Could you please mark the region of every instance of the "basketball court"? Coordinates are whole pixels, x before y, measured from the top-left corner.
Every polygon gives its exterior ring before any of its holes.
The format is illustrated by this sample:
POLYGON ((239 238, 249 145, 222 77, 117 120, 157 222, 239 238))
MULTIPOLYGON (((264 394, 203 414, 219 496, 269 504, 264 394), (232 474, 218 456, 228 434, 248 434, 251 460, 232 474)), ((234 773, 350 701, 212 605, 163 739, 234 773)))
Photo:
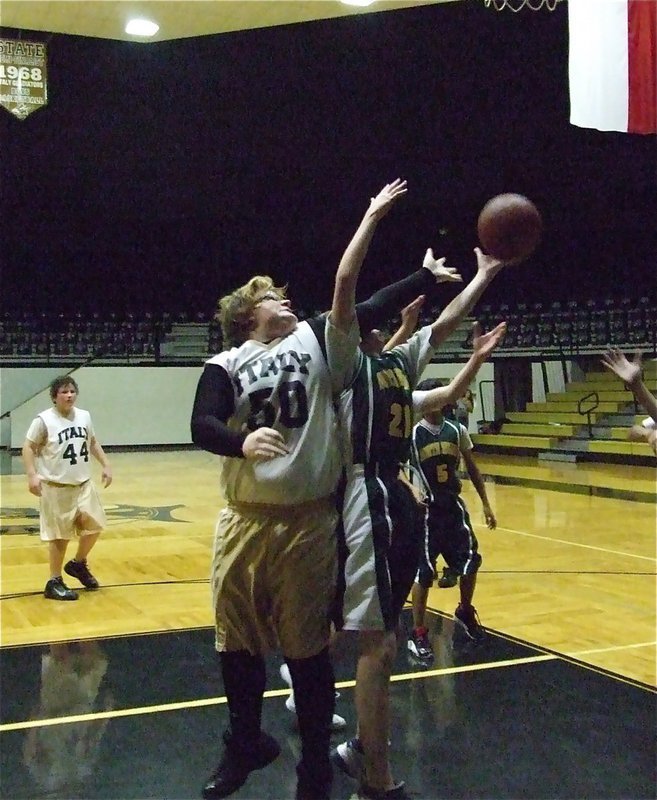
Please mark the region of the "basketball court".
MULTIPOLYGON (((484 557, 474 601, 488 636, 479 646, 464 643, 456 634, 452 617, 459 590, 431 588, 428 606, 434 661, 421 664, 409 654, 403 630, 392 675, 392 771, 419 800, 450 798, 498 800, 651 800, 656 788, 657 648, 655 466, 539 463, 516 453, 505 459, 484 453, 478 460, 499 527, 486 529, 479 499, 468 480, 463 491, 484 557)), ((164 122, 153 141, 165 141, 176 103, 187 126, 208 110, 208 95, 240 105, 223 75, 235 66, 235 87, 253 70, 252 87, 264 86, 261 106, 250 96, 243 104, 249 113, 228 123, 229 138, 221 140, 218 120, 198 127, 189 150, 214 153, 216 162, 189 178, 188 128, 173 136, 167 155, 150 162, 136 151, 139 179, 99 185, 106 159, 86 154, 84 169, 65 171, 67 191, 88 172, 97 206, 81 193, 70 217, 41 213, 36 190, 29 194, 29 215, 11 207, 16 226, 7 225, 8 252, 23 254, 24 238, 58 247, 45 226, 26 233, 24 219, 51 217, 72 243, 83 210, 95 217, 81 231, 93 242, 96 273, 83 276, 110 311, 130 289, 158 285, 158 302, 166 306, 161 253, 174 264, 173 244, 193 215, 191 204, 175 227, 164 182, 150 181, 182 153, 183 179, 172 180, 176 195, 183 184, 212 211, 212 220, 193 234, 204 246, 184 254, 194 265, 199 291, 171 268, 170 301, 196 303, 211 296, 217 270, 205 233, 217 226, 216 209, 231 209, 217 249, 233 258, 224 233, 243 217, 249 227, 235 227, 235 253, 247 246, 253 218, 279 225, 270 205, 254 201, 272 196, 289 217, 331 216, 311 203, 297 210, 299 187, 339 174, 340 181, 367 156, 377 174, 388 153, 417 153, 416 171, 447 197, 481 182, 460 163, 461 136, 444 112, 456 108, 469 129, 483 126, 476 159, 495 180, 485 186, 486 196, 531 186, 534 170, 542 192, 545 169, 574 171, 560 139, 543 138, 553 122, 529 126, 529 105, 562 108, 546 86, 526 80, 546 54, 538 51, 517 70, 512 59, 526 35, 519 21, 502 53, 491 17, 473 23, 463 14, 447 75, 462 56, 466 74, 475 73, 483 50, 496 60, 459 93, 437 91, 440 114, 401 102, 424 62, 422 85, 434 86, 433 61, 448 44, 448 31, 418 23, 385 39, 385 57, 348 67, 354 75, 374 64, 383 79, 371 74, 361 96, 333 65, 315 103, 322 112, 304 140, 309 114, 291 105, 296 92, 305 102, 310 80, 333 48, 296 44, 288 24, 365 13, 338 3, 277 2, 223 2, 220 16, 212 3, 149 2, 148 9, 161 25, 153 41, 162 44, 242 31, 239 47, 211 60, 221 68, 215 85, 205 71, 195 94, 191 72, 202 72, 201 50, 170 58, 172 77, 126 86, 122 106, 150 132, 155 114, 138 115, 160 82, 166 89, 164 122), (152 220, 153 257, 123 281, 107 282, 97 219, 112 220, 107 197, 124 198, 135 231, 152 220), (242 67, 239 57, 248 38, 260 43, 260 28, 276 29, 285 66, 296 50, 313 59, 290 80, 280 98, 267 89, 269 77, 283 73, 270 59, 275 48, 259 45, 242 67), (347 157, 339 156, 327 167, 315 147, 345 108, 342 138, 366 143, 347 157), (254 176, 263 176, 262 184, 245 179, 246 130, 254 133, 254 176), (430 169, 438 143, 447 149, 446 183, 436 181, 430 169), (429 30, 432 37, 416 61, 406 56, 407 43, 429 30), (503 87, 502 102, 475 93, 493 77, 503 87), (281 110, 295 122, 293 133, 276 139, 281 110), (404 123, 385 135, 382 108, 404 123), (520 147, 507 147, 507 135, 515 129, 528 132, 520 147), (289 150, 309 156, 300 168, 281 156, 289 150), (407 129, 421 129, 424 118, 429 120, 423 137, 406 140, 407 129), (403 56, 388 74, 382 68, 390 52, 403 56), (497 185, 515 174, 519 188, 497 185), (137 183, 151 188, 151 195, 135 195, 137 183), (367 119, 361 132, 352 124, 359 115, 367 119), (502 149, 493 147, 496 131, 503 133, 502 149), (217 180, 219 161, 232 167, 217 180)), ((197 797, 219 759, 229 716, 213 636, 209 580, 213 532, 220 505, 217 458, 187 446, 157 446, 109 450, 115 482, 101 495, 110 520, 89 561, 102 586, 72 602, 51 602, 42 597, 48 570, 46 545, 39 540, 38 500, 29 494, 19 458, 0 447, 0 616, 2 703, 0 711, 0 800, 186 800, 197 797)), ((116 11, 130 4, 4 0, 3 25, 35 34, 53 53, 50 111, 61 110, 67 51, 58 34, 135 43, 116 11)), ((267 769, 253 773, 234 797, 243 800, 293 799, 301 745, 279 671, 281 654, 270 655, 262 726, 279 740, 283 752, 267 769)), ((602 225, 622 215, 620 191, 640 178, 636 158, 617 159, 628 173, 615 183, 603 169, 577 184, 577 209, 596 206, 602 225), (615 206, 604 206, 607 189, 615 206)), ((589 112, 570 121, 581 128, 649 134, 654 96, 648 90, 640 103, 626 95, 616 106, 622 119, 592 123, 589 112)), ((599 290, 624 283, 621 268, 652 254, 649 230, 631 237, 631 205, 626 197, 629 247, 620 259, 600 246, 599 290)), ((335 744, 355 735, 354 654, 348 646, 336 666, 337 710, 348 726, 332 737, 335 744)), ((571 240, 554 215, 549 243, 567 242, 567 258, 545 258, 550 270, 530 278, 540 288, 571 282, 578 251, 571 240)), ((47 106, 45 72, 37 68, 30 91, 22 85, 7 107, 27 132, 26 115, 47 106)), ((113 125, 73 101, 76 117, 62 137, 72 148, 78 128, 95 141, 121 127, 117 105, 113 125)), ((489 13, 555 11, 557 0, 481 0, 489 13)), ((83 92, 111 60, 105 44, 79 70, 83 92)), ((430 224, 441 234, 482 206, 475 191, 444 225, 432 215, 430 224)), ((48 167, 69 161, 30 147, 27 135, 22 143, 47 187, 48 167)), ((30 259, 25 255, 4 298, 24 297, 30 259)), ((336 769, 332 799, 351 799, 358 787, 336 769)), ((386 15, 373 16, 366 36, 345 40, 346 54, 359 53, 386 15)), ((433 0, 382 0, 374 12, 434 5, 433 0)), ((115 224, 106 239, 126 242, 126 264, 136 260, 124 226, 115 224)), ((46 269, 30 285, 33 308, 41 310, 46 269)), ((122 143, 105 149, 113 163, 131 162, 122 143)), ((566 51, 565 39, 549 30, 549 53, 566 51)), ((636 55, 626 40, 634 38, 622 29, 625 61, 636 55)), ((56 205, 61 206, 62 177, 54 177, 56 205)), ((19 171, 9 184, 22 188, 30 184, 19 171)), ((286 237, 285 256, 300 234, 296 229, 286 237)), ((649 209, 653 185, 636 201, 649 209)), ((289 260, 308 261, 301 244, 289 260)), ((602 148, 597 143, 587 156, 594 164, 602 148)), ((248 267, 264 258, 243 254, 248 267)), ((269 234, 261 232, 270 259, 269 234)), ((307 285, 325 280, 311 273, 307 285)), ((335 227, 325 237, 338 241, 335 227)))
MULTIPOLYGON (((655 778, 655 510, 654 503, 489 483, 487 488, 500 525, 496 532, 485 529, 477 496, 467 481, 464 492, 485 556, 474 601, 489 635, 484 645, 472 649, 454 640, 452 613, 457 601, 456 589, 430 590, 430 627, 435 659, 428 667, 414 661, 401 641, 394 670, 392 755, 395 772, 417 798, 653 798, 655 778)), ((103 586, 97 593, 82 592, 78 602, 55 603, 41 597, 46 571, 45 548, 38 538, 38 512, 21 473, 2 476, 2 660, 3 704, 1 725, 2 798, 194 798, 218 760, 228 713, 213 642, 208 581, 211 539, 217 509, 216 460, 206 453, 185 450, 113 453, 115 483, 103 494, 111 524, 94 550, 92 566, 103 586)), ((253 774, 235 798, 292 798, 299 743, 292 716, 285 708, 286 688, 278 674, 279 656, 270 657, 264 727, 279 739, 283 753, 268 769, 253 774)), ((355 733, 352 653, 335 666, 340 697, 336 709, 348 721, 345 734, 333 734, 336 744, 355 733)), ((346 799, 356 790, 351 780, 336 773, 332 797, 346 799)))

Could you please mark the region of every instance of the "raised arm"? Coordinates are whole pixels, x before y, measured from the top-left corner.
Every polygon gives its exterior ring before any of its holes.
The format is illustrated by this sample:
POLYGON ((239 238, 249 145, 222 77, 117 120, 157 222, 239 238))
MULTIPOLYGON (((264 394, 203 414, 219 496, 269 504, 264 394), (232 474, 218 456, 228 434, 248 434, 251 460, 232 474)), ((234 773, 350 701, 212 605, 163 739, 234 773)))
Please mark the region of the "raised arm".
POLYGON ((619 377, 632 391, 638 403, 640 403, 652 418, 657 422, 657 398, 649 391, 642 378, 642 364, 641 353, 636 352, 631 362, 618 348, 609 348, 601 360, 603 365, 619 377))
POLYGON ((476 375, 479 369, 498 345, 506 333, 507 322, 500 323, 488 333, 483 334, 481 326, 478 322, 474 324, 473 352, 470 358, 448 385, 425 391, 413 391, 413 405, 414 411, 420 414, 424 414, 439 410, 445 405, 454 403, 461 397, 476 375))
POLYGON ((386 343, 383 348, 384 352, 394 347, 407 341, 414 332, 417 326, 420 312, 426 299, 425 295, 421 295, 401 310, 401 323, 398 329, 386 343))
POLYGON ((355 291, 360 270, 378 222, 384 217, 397 199, 406 193, 406 181, 397 179, 390 184, 386 184, 376 197, 372 198, 369 206, 357 230, 343 255, 337 270, 330 319, 333 326, 346 333, 350 329, 355 313, 355 291))
POLYGON ((454 298, 442 312, 432 326, 431 344, 435 348, 448 337, 472 309, 494 277, 504 267, 504 262, 483 253, 479 248, 475 248, 477 263, 477 273, 467 286, 454 298))
POLYGON ((420 294, 426 294, 432 291, 438 283, 447 282, 462 282, 462 278, 456 269, 446 267, 444 258, 437 260, 433 257, 432 251, 428 249, 421 268, 402 279, 378 290, 369 298, 356 305, 356 312, 361 331, 366 332, 386 325, 390 319, 396 315, 400 307, 409 303, 420 294))

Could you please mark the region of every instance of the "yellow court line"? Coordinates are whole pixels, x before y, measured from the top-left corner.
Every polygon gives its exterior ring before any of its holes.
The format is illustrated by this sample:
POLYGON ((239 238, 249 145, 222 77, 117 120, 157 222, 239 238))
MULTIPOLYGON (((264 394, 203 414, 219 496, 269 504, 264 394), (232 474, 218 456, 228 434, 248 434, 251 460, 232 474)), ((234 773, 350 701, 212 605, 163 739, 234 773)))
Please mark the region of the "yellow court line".
POLYGON ((577 657, 581 656, 608 652, 612 652, 645 647, 653 647, 657 645, 657 641, 650 641, 652 642, 647 642, 624 645, 613 646, 601 648, 577 651, 563 653, 570 657, 577 657))
POLYGON ((542 654, 542 655, 499 661, 442 668, 434 670, 394 675, 390 678, 391 682, 419 679, 444 675, 492 669, 553 660, 557 660, 559 656, 555 654, 542 654))
MULTIPOLYGON (((226 704, 226 696, 141 707, 114 710, 46 719, 36 719, 0 725, 0 732, 6 732, 26 729, 125 717, 226 704)), ((537 656, 476 665, 468 665, 392 676, 392 681, 410 680, 456 673, 511 666, 557 659, 557 655, 542 655, 537 656)), ((265 691, 264 698, 288 696, 289 688, 265 691)), ((336 688, 352 688, 356 682, 353 680, 336 683, 336 688)))
POLYGON ((623 552, 581 543, 551 537, 508 528, 504 527, 498 526, 496 531, 504 531, 528 537, 540 539, 545 541, 564 544, 598 551, 614 555, 645 560, 653 562, 657 562, 657 558, 644 556, 632 553, 623 552))

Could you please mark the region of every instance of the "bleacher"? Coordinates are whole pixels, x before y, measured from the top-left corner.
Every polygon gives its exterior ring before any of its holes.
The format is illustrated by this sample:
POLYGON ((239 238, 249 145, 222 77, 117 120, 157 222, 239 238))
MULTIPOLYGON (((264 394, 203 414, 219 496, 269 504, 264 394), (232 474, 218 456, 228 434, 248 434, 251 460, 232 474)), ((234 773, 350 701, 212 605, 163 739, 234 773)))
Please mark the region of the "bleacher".
MULTIPOLYGON (((25 311, 15 315, 5 312, 0 319, 0 363, 39 363, 69 359, 100 358, 111 361, 202 360, 222 347, 220 327, 208 314, 190 313, 98 314, 72 316, 37 314, 25 311)), ((494 357, 549 358, 601 353, 609 344, 631 349, 640 346, 650 353, 657 352, 657 305, 654 299, 644 296, 637 299, 575 301, 492 306, 484 303, 475 309, 477 318, 487 330, 504 319, 508 324, 507 335, 494 357)), ((470 348, 471 320, 465 320, 440 350, 440 358, 465 359, 470 348)), ((431 322, 439 312, 439 308, 427 308, 419 324, 431 322)))
MULTIPOLYGON (((519 358, 536 363, 561 362, 566 376, 566 364, 577 364, 583 378, 566 381, 564 391, 554 392, 545 387, 545 398, 529 403, 521 410, 505 411, 502 420, 483 414, 479 432, 473 436, 479 453, 495 455, 495 469, 501 475, 519 457, 529 457, 534 465, 558 461, 654 466, 654 457, 648 445, 627 440, 630 425, 643 418, 631 394, 613 374, 603 371, 598 358, 610 343, 628 352, 638 347, 644 351, 646 382, 650 390, 657 393, 657 363, 649 359, 657 354, 657 308, 653 299, 644 296, 636 300, 574 302, 509 306, 484 304, 474 311, 486 330, 506 318, 509 332, 491 360, 519 358)), ((24 312, 16 316, 5 313, 0 319, 0 365, 17 366, 141 365, 201 364, 211 355, 223 349, 219 325, 199 314, 150 314, 50 316, 24 312)), ((465 320, 438 350, 436 362, 465 361, 470 351, 472 320, 465 320)), ((427 309, 421 324, 435 318, 438 309, 427 309)))
POLYGON ((69 317, 61 314, 54 316, 24 312, 18 315, 4 314, 0 320, 0 363, 9 366, 42 366, 59 365, 66 366, 89 362, 99 365, 114 364, 151 364, 185 362, 201 363, 208 355, 221 349, 221 338, 216 325, 199 315, 146 313, 142 315, 109 313, 106 317, 97 313, 87 316, 80 314, 69 317))
MULTIPOLYGON (((568 382, 564 392, 547 394, 546 403, 530 403, 525 411, 508 412, 499 432, 474 434, 472 438, 477 449, 479 464, 483 474, 496 481, 564 491, 620 497, 654 503, 657 499, 657 478, 654 453, 648 443, 629 441, 628 434, 632 425, 640 425, 647 416, 636 407, 633 396, 616 376, 599 367, 586 372, 585 380, 568 382), (578 406, 580 411, 566 410, 578 406)), ((644 366, 644 382, 653 393, 657 393, 657 361, 645 361, 644 366)))

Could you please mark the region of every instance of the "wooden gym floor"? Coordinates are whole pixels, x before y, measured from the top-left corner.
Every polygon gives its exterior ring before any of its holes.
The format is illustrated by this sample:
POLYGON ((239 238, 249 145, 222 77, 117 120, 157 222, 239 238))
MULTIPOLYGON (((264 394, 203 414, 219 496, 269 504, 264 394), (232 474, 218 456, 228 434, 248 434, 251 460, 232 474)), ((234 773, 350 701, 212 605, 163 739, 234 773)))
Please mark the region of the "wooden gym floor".
MULTIPOLYGON (((436 659, 429 669, 414 662, 401 641, 392 689, 394 708, 393 765, 413 796, 421 798, 651 798, 655 796, 655 613, 655 503, 489 482, 488 491, 500 525, 493 533, 484 528, 479 500, 467 481, 464 490, 484 558, 474 602, 490 635, 482 647, 467 649, 454 642, 452 616, 458 590, 431 590, 431 633, 436 659)), ((217 760, 227 713, 212 643, 212 619, 207 581, 213 527, 219 504, 216 460, 206 453, 187 451, 112 453, 115 482, 103 494, 110 522, 89 561, 103 588, 72 603, 47 602, 41 595, 47 575, 46 548, 39 540, 37 505, 22 474, 2 475, 1 579, 2 705, 0 716, 0 798, 195 798, 217 760)), ((291 715, 285 710, 277 657, 271 657, 264 726, 282 741, 283 753, 272 766, 250 777, 235 798, 292 798, 299 747, 291 715)), ((335 667, 341 695, 337 709, 348 721, 346 735, 354 735, 353 658, 335 667)), ((349 779, 336 774, 333 798, 348 798, 355 790, 349 779)), ((627 489, 627 467, 617 466, 618 490, 627 489)), ((569 466, 572 483, 580 479, 576 464, 569 466)), ((651 482, 649 470, 635 479, 651 482)))

